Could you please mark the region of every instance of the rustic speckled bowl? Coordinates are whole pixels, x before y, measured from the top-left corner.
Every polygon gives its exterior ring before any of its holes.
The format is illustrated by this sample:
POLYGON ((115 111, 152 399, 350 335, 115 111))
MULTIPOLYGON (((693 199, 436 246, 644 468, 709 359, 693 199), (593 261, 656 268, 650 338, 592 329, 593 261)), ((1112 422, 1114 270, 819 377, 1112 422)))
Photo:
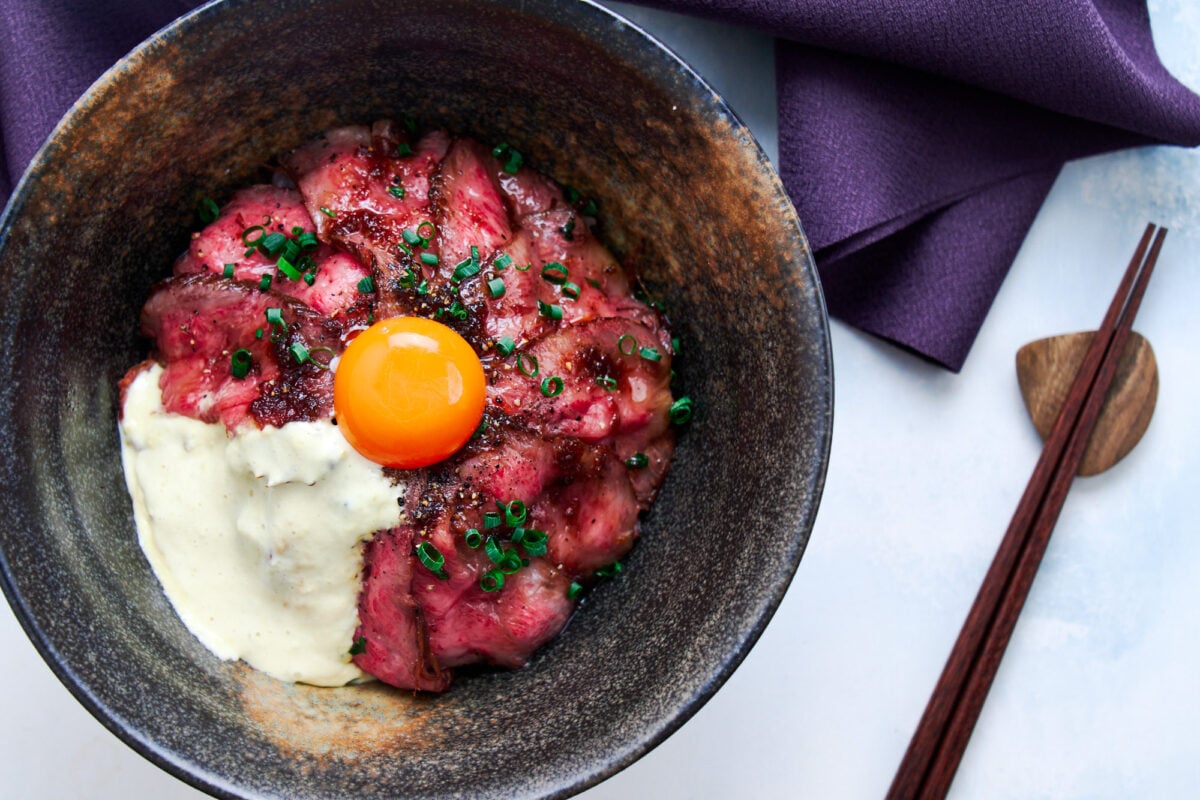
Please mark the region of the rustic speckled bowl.
POLYGON ((671 53, 625 21, 590 3, 547 0, 230 0, 205 7, 155 36, 103 77, 62 121, 21 182, 0 225, 0 567, 4 591, 41 654, 76 697, 118 736, 161 767, 215 795, 234 798, 534 797, 570 795, 628 765, 673 732, 729 677, 767 624, 801 559, 821 494, 831 433, 832 381, 827 322, 807 243, 782 186, 750 134, 715 93, 671 53), (665 302, 683 345, 676 387, 698 399, 698 414, 683 434, 674 468, 621 577, 592 593, 565 633, 521 671, 468 674, 444 697, 418 697, 377 686, 319 689, 281 683, 206 652, 179 623, 137 547, 122 478, 115 419, 117 379, 148 350, 137 334, 138 310, 149 288, 185 246, 198 202, 260 177, 272 156, 333 125, 408 113, 420 121, 519 147, 536 167, 599 198, 604 237, 665 302))

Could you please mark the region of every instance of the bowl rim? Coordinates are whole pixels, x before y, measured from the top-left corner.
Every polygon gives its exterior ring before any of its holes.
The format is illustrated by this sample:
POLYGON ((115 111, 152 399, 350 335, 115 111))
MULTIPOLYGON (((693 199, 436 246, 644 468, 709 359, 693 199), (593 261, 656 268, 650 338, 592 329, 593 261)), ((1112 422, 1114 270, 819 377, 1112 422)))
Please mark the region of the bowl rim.
MULTIPOLYGON (((736 648, 732 649, 696 691, 659 717, 658 727, 646 726, 622 754, 595 763, 603 765, 587 773, 582 770, 544 795, 548 798, 567 798, 598 784, 634 763, 675 733, 705 705, 741 665, 771 621, 796 574, 812 532, 825 485, 832 442, 834 410, 834 368, 829 319, 815 263, 796 210, 773 164, 758 140, 724 98, 693 67, 658 38, 622 14, 593 0, 544 0, 559 13, 577 16, 578 21, 597 20, 613 23, 643 40, 651 57, 681 75, 695 89, 707 97, 715 111, 725 118, 756 152, 756 160, 768 171, 777 199, 783 202, 800 244, 802 269, 807 270, 818 323, 814 353, 824 368, 823 392, 814 394, 821 428, 814 438, 816 470, 810 483, 813 498, 789 539, 790 552, 780 572, 773 576, 773 590, 736 648)), ((7 557, 0 547, 0 587, 23 630, 45 663, 82 706, 111 733, 149 762, 196 789, 225 800, 248 800, 255 797, 216 775, 199 771, 151 738, 142 735, 89 689, 64 661, 33 616, 23 597, 18 593, 7 557)), ((238 8, 261 0, 208 0, 149 35, 96 79, 59 119, 17 181, 0 217, 0 253, 7 245, 11 229, 39 178, 39 166, 54 155, 58 139, 86 118, 91 108, 139 66, 162 42, 187 34, 213 15, 236 13, 238 8)), ((489 5, 518 8, 525 14, 531 4, 509 0, 483 0, 489 5)))

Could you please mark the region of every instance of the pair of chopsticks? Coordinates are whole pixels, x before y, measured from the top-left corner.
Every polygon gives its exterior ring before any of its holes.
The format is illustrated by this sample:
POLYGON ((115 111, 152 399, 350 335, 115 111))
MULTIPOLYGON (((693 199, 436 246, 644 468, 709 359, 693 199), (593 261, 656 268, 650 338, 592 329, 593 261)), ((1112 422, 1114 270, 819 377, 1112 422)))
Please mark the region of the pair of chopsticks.
POLYGON ((945 798, 1017 620, 1109 390, 1167 230, 1150 223, 1146 229, 1111 304, 1079 368, 1032 475, 887 794, 888 800, 945 798))

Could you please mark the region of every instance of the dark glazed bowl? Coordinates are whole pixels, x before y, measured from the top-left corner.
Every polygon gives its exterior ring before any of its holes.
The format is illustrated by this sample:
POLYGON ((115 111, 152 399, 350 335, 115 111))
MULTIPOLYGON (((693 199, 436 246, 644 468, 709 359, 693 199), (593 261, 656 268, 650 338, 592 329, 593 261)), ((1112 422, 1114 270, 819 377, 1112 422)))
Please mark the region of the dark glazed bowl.
POLYGON ((161 767, 214 795, 239 798, 532 797, 569 795, 616 772, 662 741, 702 705, 740 663, 778 605, 802 556, 821 494, 831 433, 832 379, 826 316, 806 241, 779 180, 750 134, 715 93, 673 55, 628 23, 591 3, 545 0, 230 0, 206 6, 157 35, 102 78, 61 123, 20 184, 0 226, 0 425, 0 565, 5 593, 42 655, 76 697, 118 736, 161 767), (232 189, 262 176, 264 162, 330 126, 408 113, 423 123, 517 146, 532 165, 599 198, 603 237, 665 302, 683 347, 676 387, 699 401, 667 482, 621 577, 594 591, 566 631, 521 671, 469 674, 442 697, 418 697, 377 686, 319 689, 282 683, 208 654, 177 620, 136 544, 116 436, 116 382, 148 349, 137 333, 138 310, 149 289, 185 246, 200 197, 227 198, 232 189))

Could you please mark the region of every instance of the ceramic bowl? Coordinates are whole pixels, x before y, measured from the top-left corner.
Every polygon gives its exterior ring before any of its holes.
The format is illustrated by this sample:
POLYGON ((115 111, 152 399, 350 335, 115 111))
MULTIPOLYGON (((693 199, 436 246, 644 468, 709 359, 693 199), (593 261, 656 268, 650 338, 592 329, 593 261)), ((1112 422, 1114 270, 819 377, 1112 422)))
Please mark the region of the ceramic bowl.
POLYGON ((767 624, 800 561, 818 507, 831 435, 832 379, 827 320, 806 239, 780 181, 747 129, 701 78, 639 29, 591 3, 534 0, 229 0, 206 6, 157 34, 101 78, 61 122, 18 186, 0 226, 0 480, 0 563, 4 590, 32 641, 69 690, 116 735, 167 771, 214 795, 233 798, 560 797, 575 793, 628 765, 672 733, 727 680, 767 624), (599 198, 602 237, 665 303, 682 344, 675 387, 697 399, 697 414, 681 436, 675 464, 621 577, 593 591, 565 632, 521 670, 467 674, 444 696, 416 696, 377 685, 324 689, 287 684, 209 654, 178 621, 137 546, 121 472, 116 424, 117 381, 149 348, 137 332, 139 307, 185 245, 202 196, 222 197, 263 175, 264 162, 329 127, 403 114, 490 142, 505 140, 526 154, 528 163, 599 198))

